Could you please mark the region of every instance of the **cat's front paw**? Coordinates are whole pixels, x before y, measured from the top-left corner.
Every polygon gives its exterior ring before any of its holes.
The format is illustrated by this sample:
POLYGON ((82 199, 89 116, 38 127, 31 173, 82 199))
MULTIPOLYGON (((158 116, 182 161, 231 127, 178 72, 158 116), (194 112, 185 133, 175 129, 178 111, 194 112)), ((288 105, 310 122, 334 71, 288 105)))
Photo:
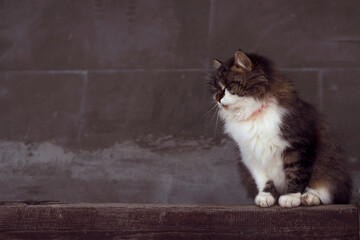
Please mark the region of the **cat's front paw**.
POLYGON ((303 194, 301 200, 302 200, 302 204, 305 205, 311 206, 314 205, 320 205, 321 203, 321 201, 319 197, 313 193, 309 192, 307 192, 303 194))
POLYGON ((255 204, 260 206, 261 207, 270 207, 274 205, 276 201, 274 197, 268 192, 260 192, 255 198, 255 204))
POLYGON ((301 203, 301 193, 291 193, 287 194, 280 196, 279 201, 279 205, 282 207, 296 207, 300 205, 301 203))

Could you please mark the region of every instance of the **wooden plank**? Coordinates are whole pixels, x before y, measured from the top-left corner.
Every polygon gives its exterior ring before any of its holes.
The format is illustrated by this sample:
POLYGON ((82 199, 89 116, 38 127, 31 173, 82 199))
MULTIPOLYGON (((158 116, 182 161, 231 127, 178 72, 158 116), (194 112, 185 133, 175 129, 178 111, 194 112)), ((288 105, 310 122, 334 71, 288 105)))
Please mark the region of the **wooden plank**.
POLYGON ((0 205, 0 239, 147 239, 219 239, 223 240, 232 239, 358 239, 358 210, 356 205, 333 205, 310 207, 301 207, 290 209, 284 209, 279 207, 265 208, 260 208, 256 206, 236 205, 237 206, 181 205, 141 204, 67 204, 43 203, 38 205, 30 203, 11 203, 0 205))

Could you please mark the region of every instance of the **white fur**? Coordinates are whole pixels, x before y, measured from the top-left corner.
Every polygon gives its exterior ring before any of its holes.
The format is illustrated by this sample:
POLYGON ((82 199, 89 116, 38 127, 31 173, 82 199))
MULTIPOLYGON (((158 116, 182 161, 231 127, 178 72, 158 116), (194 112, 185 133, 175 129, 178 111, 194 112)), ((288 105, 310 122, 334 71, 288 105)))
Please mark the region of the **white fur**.
POLYGON ((281 108, 275 100, 271 99, 261 102, 249 97, 240 97, 235 95, 231 95, 227 90, 221 102, 219 114, 225 123, 225 132, 233 138, 239 146, 243 162, 247 167, 254 178, 260 193, 265 186, 267 181, 272 180, 278 193, 283 194, 285 191, 285 174, 283 167, 282 153, 289 144, 281 138, 280 127, 282 116, 286 113, 285 109, 281 108), (264 109, 259 113, 253 116, 252 114, 261 108, 264 104, 264 109))
POLYGON ((321 202, 320 198, 316 195, 310 192, 305 192, 302 196, 302 202, 305 206, 306 205, 310 206, 317 205, 321 204, 321 202))
POLYGON ((269 207, 274 205, 276 201, 274 197, 268 192, 260 192, 255 198, 255 204, 258 205, 262 207, 269 207))
POLYGON ((300 205, 301 203, 301 193, 299 192, 297 193, 293 193, 287 194, 280 196, 279 201, 279 205, 282 207, 296 207, 300 205))
POLYGON ((223 97, 220 101, 221 104, 225 106, 231 105, 236 103, 237 102, 239 97, 234 95, 230 94, 228 90, 227 91, 226 89, 223 97))
POLYGON ((312 193, 313 194, 319 198, 323 204, 331 204, 332 202, 332 197, 330 191, 325 187, 319 187, 321 188, 314 189, 310 188, 306 188, 305 192, 303 196, 308 193, 312 193))
POLYGON ((225 93, 222 99, 220 100, 221 106, 226 106, 233 117, 237 120, 245 120, 249 118, 254 111, 261 108, 262 102, 258 101, 251 97, 240 97, 236 95, 231 94, 228 90, 225 90, 225 93))

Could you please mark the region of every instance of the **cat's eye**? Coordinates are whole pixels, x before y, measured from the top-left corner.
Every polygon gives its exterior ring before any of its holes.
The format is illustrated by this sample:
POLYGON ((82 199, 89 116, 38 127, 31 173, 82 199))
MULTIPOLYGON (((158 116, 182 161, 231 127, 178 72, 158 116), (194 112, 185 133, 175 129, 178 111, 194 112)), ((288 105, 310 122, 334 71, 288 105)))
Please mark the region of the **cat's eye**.
POLYGON ((226 85, 222 83, 217 82, 213 82, 215 83, 212 85, 212 90, 216 92, 220 90, 220 91, 224 92, 226 88, 226 85))
POLYGON ((213 93, 217 93, 221 92, 223 94, 224 93, 226 88, 224 87, 216 87, 212 86, 212 91, 213 93))

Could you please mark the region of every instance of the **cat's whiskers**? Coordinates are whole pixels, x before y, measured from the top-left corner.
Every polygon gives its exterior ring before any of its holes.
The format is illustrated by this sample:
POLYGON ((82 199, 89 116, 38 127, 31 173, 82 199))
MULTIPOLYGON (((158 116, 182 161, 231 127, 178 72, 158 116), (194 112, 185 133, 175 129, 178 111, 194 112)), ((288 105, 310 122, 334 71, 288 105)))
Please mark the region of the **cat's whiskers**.
MULTIPOLYGON (((215 111, 211 120, 211 122, 214 120, 215 116, 218 116, 219 109, 218 107, 215 111)), ((217 105, 216 104, 216 106, 217 106, 217 105)))
MULTIPOLYGON (((236 51, 235 56, 223 63, 216 60, 215 65, 216 70, 209 82, 216 100, 220 101, 212 119, 217 115, 215 125, 215 138, 217 132, 219 117, 223 122, 224 132, 230 136, 239 147, 242 162, 247 170, 246 176, 250 174, 255 182, 258 192, 254 202, 261 207, 269 207, 278 202, 281 207, 296 207, 301 204, 308 205, 314 205, 336 203, 348 203, 351 197, 352 181, 346 170, 344 154, 338 149, 343 149, 321 117, 311 106, 300 99, 290 81, 285 77, 277 73, 270 60, 255 54, 246 55, 243 51, 236 51)), ((247 188, 251 189, 254 184, 249 184, 247 188)), ((213 106, 206 115, 213 111, 213 106)))
POLYGON ((216 136, 217 126, 219 117, 219 113, 218 115, 220 108, 218 108, 215 112, 216 116, 217 115, 216 119, 215 128, 215 138, 216 136))
POLYGON ((209 113, 210 115, 210 112, 214 110, 217 105, 216 101, 215 103, 213 102, 211 103, 209 103, 209 105, 213 104, 213 105, 209 111, 208 111, 204 114, 203 115, 201 118, 201 119, 205 118, 209 113))

